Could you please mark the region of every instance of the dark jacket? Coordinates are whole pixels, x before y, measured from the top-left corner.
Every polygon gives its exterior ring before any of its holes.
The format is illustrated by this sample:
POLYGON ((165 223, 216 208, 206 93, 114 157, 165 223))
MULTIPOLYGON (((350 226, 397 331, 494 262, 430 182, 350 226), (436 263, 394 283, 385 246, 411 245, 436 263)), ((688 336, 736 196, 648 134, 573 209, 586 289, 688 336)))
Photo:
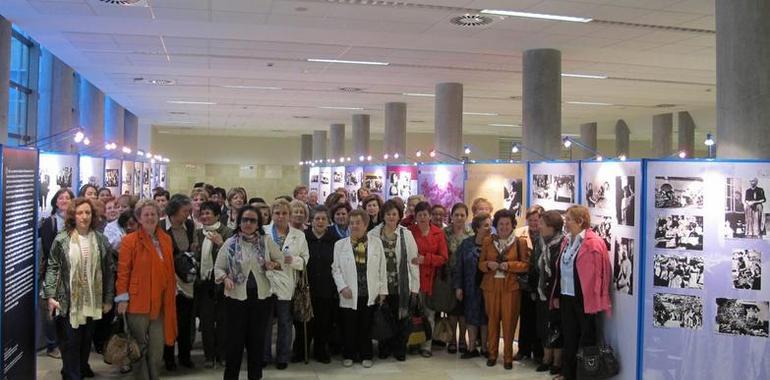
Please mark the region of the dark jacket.
MULTIPOLYGON (((199 264, 201 261, 202 254, 201 250, 205 237, 203 233, 203 229, 196 229, 194 233, 194 249, 193 253, 195 259, 199 264)), ((220 222, 220 227, 215 231, 222 236, 223 242, 232 236, 233 232, 226 224, 220 222)), ((212 244, 212 264, 216 262, 216 259, 221 246, 216 244, 212 244)), ((199 272, 197 282, 201 280, 202 273, 199 272)))
MULTIPOLYGON (((195 252, 195 242, 194 238, 195 228, 195 222, 191 219, 185 219, 185 227, 188 240, 190 246, 189 249, 191 252, 195 252)), ((159 224, 163 231, 168 234, 171 238, 173 245, 173 256, 176 257, 182 253, 170 230, 168 228, 169 224, 171 223, 168 218, 164 218, 166 219, 161 220, 159 224)))
MULTIPOLYGON (((61 315, 68 315, 70 303, 70 265, 69 258, 70 232, 63 230, 56 237, 52 245, 46 268, 45 279, 44 298, 53 298, 59 302, 61 315)), ((106 237, 97 231, 94 231, 99 252, 102 272, 102 304, 112 304, 115 293, 115 266, 112 249, 106 237)))
POLYGON ((334 246, 337 239, 332 231, 328 230, 321 238, 317 238, 311 229, 305 231, 306 238, 310 256, 307 267, 310 289, 312 297, 333 298, 337 296, 337 289, 333 279, 331 267, 334 260, 334 246))
POLYGON ((38 232, 41 242, 41 255, 40 270, 41 278, 44 277, 46 268, 52 245, 58 233, 57 228, 57 221, 55 215, 50 215, 42 220, 38 232))

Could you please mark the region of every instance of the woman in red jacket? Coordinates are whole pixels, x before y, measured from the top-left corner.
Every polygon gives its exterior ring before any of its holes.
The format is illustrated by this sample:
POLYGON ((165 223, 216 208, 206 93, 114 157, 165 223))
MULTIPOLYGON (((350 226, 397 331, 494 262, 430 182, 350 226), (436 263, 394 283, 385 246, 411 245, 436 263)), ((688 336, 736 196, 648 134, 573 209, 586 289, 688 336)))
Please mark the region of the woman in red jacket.
MULTIPOLYGON (((420 277, 420 300, 424 308, 425 315, 428 319, 432 330, 435 326, 435 311, 430 309, 427 305, 426 301, 432 294, 433 283, 437 269, 443 266, 448 261, 448 252, 445 235, 442 229, 430 223, 431 217, 431 205, 427 202, 419 202, 415 207, 415 215, 416 223, 409 228, 413 235, 417 244, 418 250, 418 256, 412 260, 413 264, 419 265, 420 277)), ((420 352, 423 357, 432 357, 431 349, 432 341, 428 340, 422 344, 420 352)))
POLYGON ((564 339, 562 371, 558 379, 575 380, 577 366, 576 355, 579 347, 595 345, 598 339, 596 328, 598 313, 611 311, 611 303, 609 295, 609 288, 612 275, 606 243, 590 229, 590 212, 585 206, 572 206, 566 211, 564 226, 568 236, 564 241, 559 258, 551 298, 551 308, 561 308, 562 332, 564 339))

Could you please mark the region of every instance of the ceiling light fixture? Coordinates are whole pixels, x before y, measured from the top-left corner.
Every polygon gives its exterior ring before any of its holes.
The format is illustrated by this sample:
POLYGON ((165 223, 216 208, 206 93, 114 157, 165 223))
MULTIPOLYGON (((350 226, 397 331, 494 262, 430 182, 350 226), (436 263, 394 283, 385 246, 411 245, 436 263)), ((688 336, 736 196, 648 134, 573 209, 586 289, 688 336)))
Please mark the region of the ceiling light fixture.
POLYGON ((567 73, 562 73, 561 76, 564 77, 580 78, 589 79, 606 79, 609 77, 606 75, 599 75, 587 74, 567 73))
POLYGON ((435 97, 435 94, 429 93, 415 93, 405 92, 401 94, 404 96, 423 97, 435 97))
POLYGON ((393 156, 394 159, 398 159, 400 157, 399 153, 394 153, 393 156))
POLYGON ((79 143, 84 140, 85 136, 83 132, 82 131, 78 131, 74 136, 74 141, 77 143, 79 143))
POLYGON ((491 123, 487 125, 489 126, 496 127, 515 127, 520 128, 523 126, 514 124, 495 123, 491 123))
POLYGON ((362 110, 365 108, 361 107, 346 107, 328 106, 320 106, 317 108, 322 109, 341 110, 362 110))
POLYGON ((130 154, 131 153, 131 149, 129 147, 125 147, 125 145, 122 149, 122 152, 126 154, 130 154))
POLYGON ((466 144, 464 147, 464 153, 467 155, 471 154, 471 148, 470 146, 466 144))
POLYGON ((197 105, 214 105, 218 104, 216 102, 202 101, 193 101, 173 100, 168 100, 167 103, 172 104, 176 104, 197 105))
POLYGON ((343 60, 331 59, 325 59, 311 58, 306 60, 309 62, 329 63, 352 64, 367 65, 386 66, 390 64, 388 62, 368 61, 343 60))
POLYGON ((463 112, 463 115, 483 116, 496 116, 500 115, 498 113, 482 112, 463 112))
POLYGON ((557 21, 586 23, 594 20, 592 18, 588 18, 569 16, 556 15, 535 13, 500 10, 484 9, 479 13, 488 14, 501 16, 505 16, 527 18, 539 19, 557 21))
POLYGON ((596 102, 576 101, 568 101, 565 103, 569 104, 578 105, 584 105, 603 106, 611 106, 614 104, 608 103, 600 102, 596 102))
POLYGON ((90 139, 88 137, 84 137, 83 142, 84 145, 89 146, 90 144, 90 139))

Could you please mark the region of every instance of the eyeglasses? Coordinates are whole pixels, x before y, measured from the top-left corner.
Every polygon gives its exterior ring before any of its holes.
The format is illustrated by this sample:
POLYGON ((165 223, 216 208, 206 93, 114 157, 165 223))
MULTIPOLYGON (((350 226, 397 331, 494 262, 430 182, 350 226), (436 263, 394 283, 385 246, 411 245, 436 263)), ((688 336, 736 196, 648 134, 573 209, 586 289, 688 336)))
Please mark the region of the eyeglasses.
POLYGON ((258 223, 258 219, 256 218, 243 217, 242 216, 241 221, 242 224, 247 223, 251 223, 255 224, 258 223))

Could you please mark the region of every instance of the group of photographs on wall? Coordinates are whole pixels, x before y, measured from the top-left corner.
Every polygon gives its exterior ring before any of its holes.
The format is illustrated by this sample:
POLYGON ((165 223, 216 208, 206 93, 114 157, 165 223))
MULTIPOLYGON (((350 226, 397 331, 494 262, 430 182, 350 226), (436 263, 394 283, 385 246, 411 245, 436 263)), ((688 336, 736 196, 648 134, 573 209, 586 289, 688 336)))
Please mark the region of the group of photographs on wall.
MULTIPOLYGON (((751 300, 751 293, 743 293, 738 297, 720 297, 720 292, 757 291, 762 289, 762 253, 756 244, 746 244, 747 248, 729 248, 740 244, 741 239, 767 239, 766 225, 770 215, 764 213, 765 194, 764 187, 770 184, 770 178, 762 176, 749 176, 745 178, 709 175, 707 178, 654 176, 654 204, 656 217, 654 231, 654 257, 652 263, 652 280, 656 291, 653 295, 653 327, 703 330, 705 309, 714 313, 713 332, 717 334, 768 337, 769 301, 751 300), (706 189, 705 186, 724 186, 724 220, 713 216, 716 205, 708 204, 720 188, 706 189), (719 230, 728 247, 704 243, 705 231, 719 230), (668 293, 660 288, 689 290, 689 294, 668 293), (714 293, 713 305, 704 305, 707 296, 714 293), (726 275, 724 268, 729 268, 730 275, 726 275)), ((708 239, 716 238, 707 234, 708 239)))
POLYGON ((576 196, 575 180, 575 176, 571 174, 567 175, 536 174, 532 176, 532 189, 533 199, 549 200, 554 202, 561 203, 574 204, 576 196))

